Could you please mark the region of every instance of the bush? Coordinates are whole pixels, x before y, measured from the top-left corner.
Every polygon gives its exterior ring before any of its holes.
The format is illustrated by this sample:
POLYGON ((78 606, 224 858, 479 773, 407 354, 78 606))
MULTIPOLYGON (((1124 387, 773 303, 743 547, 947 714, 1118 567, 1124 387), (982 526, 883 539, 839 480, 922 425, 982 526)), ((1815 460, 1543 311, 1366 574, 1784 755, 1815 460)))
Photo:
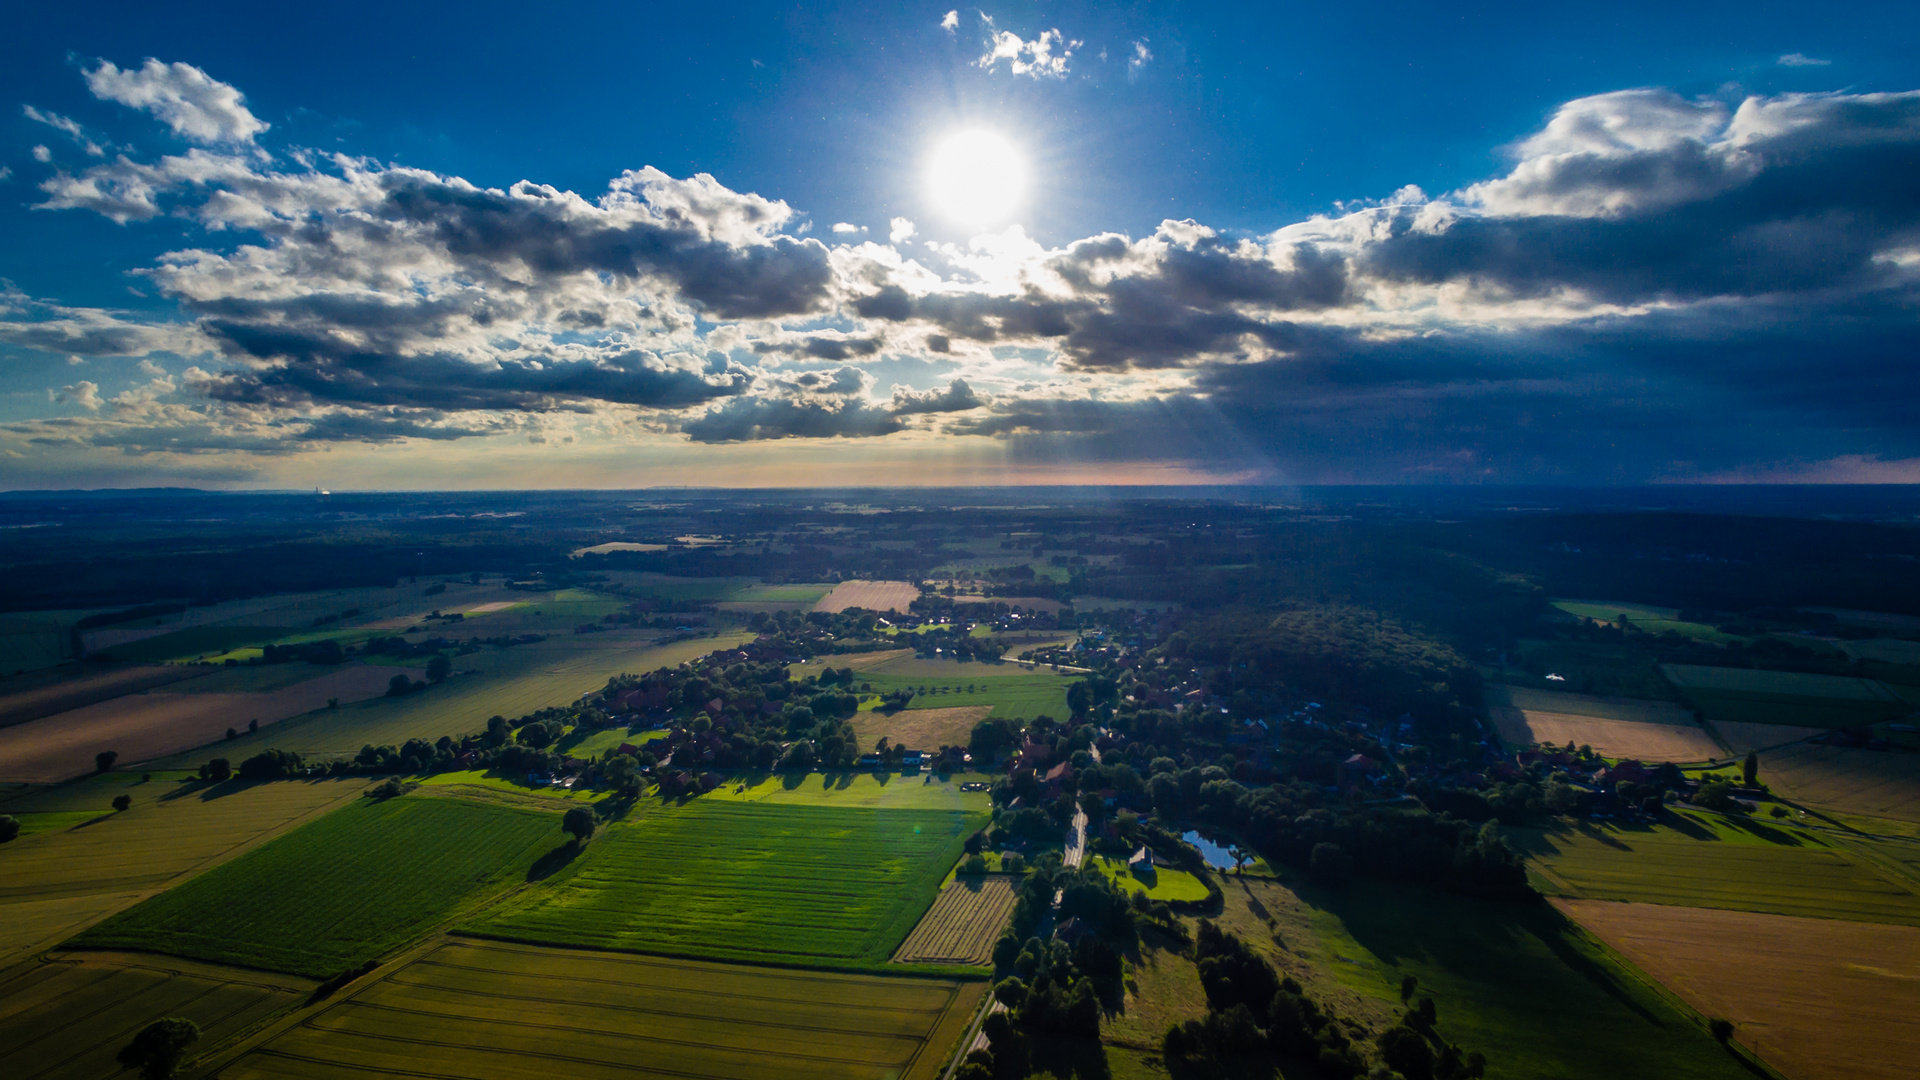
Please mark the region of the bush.
POLYGON ((0 814, 0 843, 13 840, 20 834, 20 822, 11 815, 0 814))
POLYGON ((983 855, 975 853, 966 858, 962 864, 959 873, 963 875, 972 876, 984 875, 987 871, 988 865, 983 855))
POLYGON ((1732 1022, 1723 1018, 1712 1018, 1709 1023, 1709 1032, 1719 1042, 1725 1044, 1732 1038, 1735 1028, 1732 1022))
POLYGON ((246 780, 258 780, 279 779, 301 774, 303 770, 303 761, 299 754, 275 749, 270 749, 243 761, 238 770, 239 778, 246 780))
POLYGON ((131 806, 132 801, 130 795, 122 794, 113 799, 111 804, 113 809, 118 812, 128 810, 131 806))
POLYGON ((96 771, 100 773, 105 773, 111 770, 117 758, 117 752, 109 750, 95 754, 96 771))
POLYGON ((125 1069, 138 1069, 143 1080, 167 1080, 172 1077, 186 1049, 199 1039, 200 1031, 191 1020, 176 1017, 155 1021, 144 1028, 117 1055, 117 1062, 125 1069))
POLYGON ((597 822, 594 812, 586 807, 573 807, 566 812, 562 821, 563 830, 574 837, 576 843, 583 844, 593 835, 597 822))
POLYGON ((226 781, 231 777, 232 771, 228 758, 213 758, 199 768, 199 778, 204 781, 208 781, 217 783, 226 781))

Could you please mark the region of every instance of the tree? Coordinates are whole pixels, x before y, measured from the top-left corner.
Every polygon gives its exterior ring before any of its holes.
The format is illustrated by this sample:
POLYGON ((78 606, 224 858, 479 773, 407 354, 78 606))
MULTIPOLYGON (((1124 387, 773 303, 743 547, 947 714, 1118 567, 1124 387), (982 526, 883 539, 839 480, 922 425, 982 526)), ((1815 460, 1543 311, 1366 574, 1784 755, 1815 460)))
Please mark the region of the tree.
POLYGON ((124 811, 129 809, 132 801, 130 795, 122 794, 113 799, 111 805, 115 811, 124 811))
POLYGON ((390 680, 386 696, 393 697, 403 696, 413 690, 413 683, 405 673, 398 673, 390 680))
POLYGON ((104 773, 110 771, 117 759, 117 752, 109 750, 95 754, 96 772, 104 773))
POLYGON ((1418 988, 1418 979, 1416 975, 1409 974, 1403 978, 1400 987, 1400 995, 1403 1002, 1410 1001, 1418 988))
POLYGON ((257 732, 259 727, 259 723, 257 719, 251 719, 248 724, 248 729, 249 733, 257 732))
POLYGON ((200 779, 217 783, 225 781, 231 777, 232 771, 229 760, 225 758, 215 758, 200 767, 199 772, 200 779))
POLYGON ((16 838, 20 831, 20 822, 11 815, 0 814, 0 844, 16 838))
POLYGON ((1735 1030, 1732 1022, 1723 1018, 1712 1018, 1709 1023, 1709 1031, 1715 1039, 1723 1044, 1728 1042, 1735 1030))
POLYGON ((1750 751, 1746 756, 1743 763, 1743 785, 1750 788, 1756 786, 1758 779, 1758 757, 1756 751, 1750 751))
POLYGON ((199 1039, 200 1031, 196 1024, 185 1018, 173 1017, 153 1022, 136 1034, 132 1041, 117 1054, 117 1061, 123 1068, 139 1070, 142 1080, 169 1080, 173 1075, 186 1049, 199 1039))
POLYGON ((988 866, 984 856, 980 854, 972 854, 963 863, 959 873, 969 876, 976 876, 983 875, 987 872, 988 866))
POLYGON ((451 673, 451 661, 443 655, 435 655, 428 662, 426 669, 427 682, 436 684, 445 680, 451 673))
POLYGON ((593 811, 586 807, 575 807, 568 810, 563 818, 562 824, 563 830, 574 837, 576 844, 583 844, 593 835, 596 825, 596 819, 593 811))

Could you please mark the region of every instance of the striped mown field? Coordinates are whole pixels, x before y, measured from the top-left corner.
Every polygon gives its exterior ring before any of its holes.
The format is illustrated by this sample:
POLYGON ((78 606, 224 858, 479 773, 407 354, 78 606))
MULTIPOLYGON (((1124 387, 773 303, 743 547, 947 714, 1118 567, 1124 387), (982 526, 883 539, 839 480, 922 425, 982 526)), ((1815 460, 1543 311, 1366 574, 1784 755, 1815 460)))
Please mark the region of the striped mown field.
POLYGON ((536 857, 563 844, 558 814, 459 799, 407 796, 348 806, 151 899, 82 934, 73 944, 93 948, 137 949, 326 978, 422 936, 434 926, 524 880, 536 857))
POLYGON ((987 983, 810 972, 454 939, 291 1028, 214 1074, 224 1080, 431 1075, 446 1080, 530 1080, 706 1076, 720 1080, 927 1080, 938 1075, 987 989, 987 983))
POLYGON ((948 884, 893 957, 896 962, 919 963, 986 965, 991 962, 994 943, 1013 911, 1017 900, 1012 876, 960 877, 948 884))
POLYGON ((464 932, 524 941, 740 960, 847 966, 882 966, 933 900, 947 871, 959 859, 966 837, 986 824, 986 814, 957 811, 849 808, 730 802, 702 798, 681 806, 652 807, 636 820, 611 825, 566 869, 463 928, 464 932))
POLYGON ((97 1080, 126 1075, 113 1058, 144 1025, 166 1017, 185 1017, 200 1027, 203 1037, 190 1053, 208 1049, 306 998, 317 984, 305 980, 149 956, 72 953, 44 963, 14 968, 0 983, 0 1075, 13 1080, 97 1080))

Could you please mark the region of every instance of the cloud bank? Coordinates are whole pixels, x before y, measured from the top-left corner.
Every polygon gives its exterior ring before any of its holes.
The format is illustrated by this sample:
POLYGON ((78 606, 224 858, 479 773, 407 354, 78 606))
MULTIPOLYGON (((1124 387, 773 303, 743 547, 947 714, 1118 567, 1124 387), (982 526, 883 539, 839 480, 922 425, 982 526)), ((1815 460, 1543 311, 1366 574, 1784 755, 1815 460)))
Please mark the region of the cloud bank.
MULTIPOLYGON (((0 426, 0 438, 26 448, 110 448, 122 453, 284 455, 330 444, 559 436, 664 446, 850 439, 878 447, 940 440, 993 446, 1019 460, 1170 463, 1277 480, 1639 480, 1712 476, 1787 462, 1913 460, 1920 448, 1907 403, 1920 388, 1912 356, 1920 272, 1920 94, 1785 94, 1723 102, 1640 88, 1568 101, 1512 148, 1509 168, 1457 191, 1431 196, 1415 188, 1252 235, 1171 219, 1143 237, 1106 233, 1048 247, 1014 229, 961 244, 912 244, 913 222, 894 217, 884 245, 849 223, 832 227, 833 244, 803 235, 784 201, 642 166, 588 196, 526 180, 503 189, 347 155, 266 146, 240 92, 183 63, 123 71, 104 60, 85 74, 96 95, 151 114, 192 147, 147 158, 127 153, 38 181, 43 211, 93 213, 127 225, 165 216, 190 222, 204 239, 138 271, 178 312, 165 320, 0 294, 0 345, 67 356, 162 359, 147 381, 113 395, 91 380, 48 390, 65 414, 0 426)), ((990 63, 1066 65, 1071 48, 1054 32, 1004 47, 997 30, 990 63)))

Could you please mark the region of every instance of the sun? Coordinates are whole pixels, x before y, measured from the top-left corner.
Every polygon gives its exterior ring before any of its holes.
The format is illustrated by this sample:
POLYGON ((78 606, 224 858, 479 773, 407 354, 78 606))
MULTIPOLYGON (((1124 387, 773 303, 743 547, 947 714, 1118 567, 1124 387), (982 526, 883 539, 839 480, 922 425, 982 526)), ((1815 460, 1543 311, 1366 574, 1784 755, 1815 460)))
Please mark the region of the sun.
POLYGON ((1026 164, 1011 142, 990 131, 978 130, 955 134, 942 141, 935 149, 929 161, 927 176, 932 201, 942 213, 966 226, 989 226, 1003 221, 1015 211, 1026 193, 1026 164))

